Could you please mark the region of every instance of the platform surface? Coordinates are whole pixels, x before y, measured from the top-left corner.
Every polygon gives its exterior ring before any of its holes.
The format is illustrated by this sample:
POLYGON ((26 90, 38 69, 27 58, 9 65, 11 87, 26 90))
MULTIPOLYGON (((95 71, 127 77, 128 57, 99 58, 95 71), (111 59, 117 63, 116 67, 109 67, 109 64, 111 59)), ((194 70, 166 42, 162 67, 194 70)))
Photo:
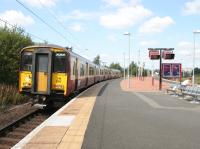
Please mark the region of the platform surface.
MULTIPOLYGON (((148 86, 137 88, 136 84, 131 85, 133 88, 128 91, 126 90, 127 83, 123 89, 122 85, 123 81, 115 80, 108 85, 101 96, 98 96, 92 113, 90 119, 84 139, 82 149, 200 149, 200 106, 191 104, 178 98, 167 95, 162 92, 156 91, 154 87, 148 86), (134 87, 138 91, 142 92, 134 92, 134 87), (148 92, 152 90, 154 92, 148 92)), ((137 83, 133 79, 131 83, 137 83)), ((143 83, 147 83, 147 81, 137 85, 139 86, 143 83)))
POLYGON ((92 87, 58 111, 50 118, 32 132, 17 145, 14 148, 39 149, 37 148, 46 149, 128 149, 200 149, 200 105, 192 104, 184 100, 160 92, 156 86, 152 86, 149 78, 145 80, 137 80, 136 78, 130 81, 132 81, 131 87, 127 89, 127 80, 119 79, 100 83, 92 87))

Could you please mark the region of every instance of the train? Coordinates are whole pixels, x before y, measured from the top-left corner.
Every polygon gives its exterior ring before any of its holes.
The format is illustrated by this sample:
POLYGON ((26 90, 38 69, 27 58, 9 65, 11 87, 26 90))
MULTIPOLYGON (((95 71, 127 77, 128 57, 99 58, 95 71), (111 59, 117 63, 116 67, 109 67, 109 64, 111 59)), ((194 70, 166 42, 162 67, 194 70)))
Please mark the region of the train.
POLYGON ((38 104, 43 107, 60 102, 65 102, 68 97, 76 92, 86 88, 100 82, 105 80, 118 78, 121 76, 121 72, 118 70, 105 67, 101 66, 95 64, 89 60, 73 52, 72 48, 59 46, 57 45, 45 44, 47 45, 39 45, 29 46, 22 49, 20 53, 20 59, 19 82, 19 91, 21 94, 25 94, 31 97, 33 104, 38 104))

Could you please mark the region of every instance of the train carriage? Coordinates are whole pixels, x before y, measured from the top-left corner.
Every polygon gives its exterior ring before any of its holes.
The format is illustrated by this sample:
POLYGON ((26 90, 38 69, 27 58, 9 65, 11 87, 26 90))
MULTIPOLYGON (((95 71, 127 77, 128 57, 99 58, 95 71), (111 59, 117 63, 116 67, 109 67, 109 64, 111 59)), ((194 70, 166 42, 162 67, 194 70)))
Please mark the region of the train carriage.
POLYGON ((36 46, 30 46, 22 49, 21 53, 21 57, 19 77, 19 92, 30 95, 36 102, 46 105, 50 101, 56 102, 58 100, 64 101, 64 100, 68 96, 75 91, 80 90, 87 87, 92 85, 98 82, 112 78, 111 75, 112 71, 114 74, 114 71, 107 68, 98 66, 94 64, 88 60, 73 52, 71 48, 66 48, 55 45, 40 45, 36 46))

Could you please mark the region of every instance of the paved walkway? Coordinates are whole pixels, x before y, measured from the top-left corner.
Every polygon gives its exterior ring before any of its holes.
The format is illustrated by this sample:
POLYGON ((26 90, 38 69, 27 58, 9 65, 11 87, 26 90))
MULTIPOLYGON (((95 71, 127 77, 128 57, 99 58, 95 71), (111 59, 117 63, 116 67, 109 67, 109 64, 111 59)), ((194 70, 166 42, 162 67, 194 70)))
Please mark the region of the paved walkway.
MULTIPOLYGON (((200 149, 200 106, 191 104, 186 101, 164 94, 161 92, 135 92, 131 91, 127 92, 123 91, 123 81, 115 80, 109 84, 101 95, 97 97, 84 138, 82 149, 200 149)), ((141 91, 147 90, 147 86, 142 86, 141 91)))
MULTIPOLYGON (((122 89, 126 91, 133 91, 148 92, 152 92, 159 91, 159 81, 154 79, 154 84, 152 84, 152 77, 145 77, 140 79, 136 77, 130 79, 130 89, 128 86, 128 79, 122 80, 120 84, 122 89)), ((162 82, 162 90, 166 90, 169 86, 169 84, 164 82, 162 82)))

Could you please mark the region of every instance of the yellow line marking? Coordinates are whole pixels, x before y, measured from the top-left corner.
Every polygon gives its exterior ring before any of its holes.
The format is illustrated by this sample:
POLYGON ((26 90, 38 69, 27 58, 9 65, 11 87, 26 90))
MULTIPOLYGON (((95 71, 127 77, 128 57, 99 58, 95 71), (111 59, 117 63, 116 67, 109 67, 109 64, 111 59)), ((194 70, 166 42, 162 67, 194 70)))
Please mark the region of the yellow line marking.
MULTIPOLYGON (((98 93, 103 85, 103 83, 99 85, 98 85, 94 88, 93 89, 88 91, 85 95, 81 96, 78 100, 74 102, 72 106, 77 107, 75 106, 78 102, 83 101, 85 102, 81 105, 80 110, 79 110, 73 123, 70 125, 68 130, 63 137, 60 143, 58 144, 57 149, 80 149, 82 145, 84 137, 86 131, 90 116, 92 112, 96 99, 98 93)), ((67 112, 67 111, 68 110, 64 111, 67 112)))
POLYGON ((155 108, 160 108, 163 106, 160 105, 152 99, 145 96, 139 93, 134 92, 134 94, 144 101, 146 103, 152 107, 155 108))

